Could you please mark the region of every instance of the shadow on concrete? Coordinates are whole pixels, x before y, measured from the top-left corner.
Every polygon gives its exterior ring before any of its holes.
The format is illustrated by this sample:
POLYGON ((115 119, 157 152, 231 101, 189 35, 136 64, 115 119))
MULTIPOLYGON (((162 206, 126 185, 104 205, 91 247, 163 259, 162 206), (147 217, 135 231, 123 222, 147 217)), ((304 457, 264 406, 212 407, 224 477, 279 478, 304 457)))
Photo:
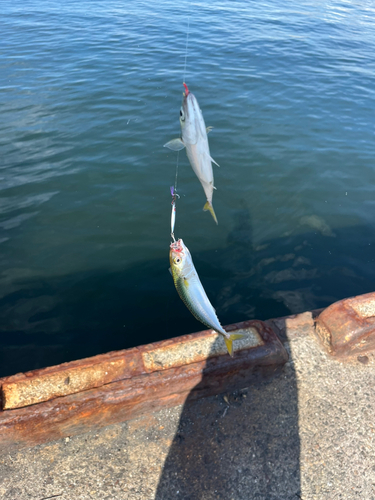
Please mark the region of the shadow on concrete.
POLYGON ((238 500, 291 500, 300 498, 300 444, 298 428, 298 400, 296 379, 292 363, 288 363, 282 370, 272 376, 266 372, 254 374, 247 388, 232 392, 228 390, 222 395, 196 400, 197 393, 205 393, 207 386, 214 382, 210 379, 210 368, 206 368, 202 380, 190 394, 183 408, 178 428, 164 465, 156 495, 154 500, 209 500, 213 499, 238 500))

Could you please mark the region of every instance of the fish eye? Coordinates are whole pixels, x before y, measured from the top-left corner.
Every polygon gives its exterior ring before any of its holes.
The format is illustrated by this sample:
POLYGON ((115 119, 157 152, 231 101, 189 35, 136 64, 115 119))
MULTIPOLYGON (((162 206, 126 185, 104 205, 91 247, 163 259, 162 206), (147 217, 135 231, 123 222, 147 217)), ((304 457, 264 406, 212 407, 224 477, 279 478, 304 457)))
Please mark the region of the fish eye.
POLYGON ((180 112, 180 116, 182 121, 183 120, 184 122, 185 118, 185 115, 183 110, 181 107, 180 112))
POLYGON ((180 264, 181 262, 181 258, 179 257, 175 257, 174 260, 175 264, 180 264))

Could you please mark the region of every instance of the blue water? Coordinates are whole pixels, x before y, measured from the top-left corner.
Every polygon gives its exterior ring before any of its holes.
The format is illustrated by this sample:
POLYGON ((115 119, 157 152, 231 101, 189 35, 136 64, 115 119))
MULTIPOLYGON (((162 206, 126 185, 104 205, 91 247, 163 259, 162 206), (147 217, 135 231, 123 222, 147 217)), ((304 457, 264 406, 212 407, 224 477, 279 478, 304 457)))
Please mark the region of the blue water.
POLYGON ((220 224, 216 226, 208 213, 201 212, 206 199, 183 151, 180 155, 176 236, 182 237, 191 251, 198 272, 223 325, 251 318, 263 319, 323 307, 343 297, 375 290, 374 248, 375 244, 374 124, 375 120, 375 9, 372 2, 339 1, 193 2, 83 2, 27 1, 2 3, 0 56, 0 243, 0 376, 192 332, 202 328, 180 301, 168 271, 170 200, 169 186, 175 181, 176 154, 161 146, 178 135, 187 24, 190 19, 186 82, 199 101, 207 124, 215 127, 209 136, 211 154, 221 167, 215 169, 214 207, 220 224))

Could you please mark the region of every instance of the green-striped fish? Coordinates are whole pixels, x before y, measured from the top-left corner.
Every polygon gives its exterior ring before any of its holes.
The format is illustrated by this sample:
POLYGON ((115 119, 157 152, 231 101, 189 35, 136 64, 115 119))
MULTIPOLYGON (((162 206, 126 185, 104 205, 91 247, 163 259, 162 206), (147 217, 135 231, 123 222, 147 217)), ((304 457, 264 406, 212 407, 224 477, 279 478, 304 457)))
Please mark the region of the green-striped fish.
POLYGON ((207 296, 194 266, 190 252, 181 239, 176 242, 170 244, 170 268, 174 283, 180 297, 195 318, 208 327, 223 335, 229 354, 233 357, 233 340, 239 339, 244 336, 240 334, 230 334, 223 329, 216 315, 216 313, 207 296))

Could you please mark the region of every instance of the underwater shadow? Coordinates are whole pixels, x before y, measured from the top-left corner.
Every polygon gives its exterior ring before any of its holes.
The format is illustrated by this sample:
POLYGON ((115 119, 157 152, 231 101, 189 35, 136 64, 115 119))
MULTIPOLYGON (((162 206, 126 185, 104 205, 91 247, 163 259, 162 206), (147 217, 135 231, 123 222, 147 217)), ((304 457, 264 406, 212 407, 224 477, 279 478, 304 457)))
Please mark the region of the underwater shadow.
POLYGON ((298 427, 298 399, 296 378, 293 365, 290 361, 275 374, 271 374, 258 369, 244 388, 238 389, 234 391, 227 390, 224 394, 197 399, 198 394, 202 396, 215 386, 215 379, 211 375, 213 362, 208 359, 201 381, 190 393, 183 407, 177 431, 166 459, 155 496, 155 500, 170 500, 174 499, 195 500, 223 499, 228 500, 291 500, 300 498, 300 443, 298 427))

